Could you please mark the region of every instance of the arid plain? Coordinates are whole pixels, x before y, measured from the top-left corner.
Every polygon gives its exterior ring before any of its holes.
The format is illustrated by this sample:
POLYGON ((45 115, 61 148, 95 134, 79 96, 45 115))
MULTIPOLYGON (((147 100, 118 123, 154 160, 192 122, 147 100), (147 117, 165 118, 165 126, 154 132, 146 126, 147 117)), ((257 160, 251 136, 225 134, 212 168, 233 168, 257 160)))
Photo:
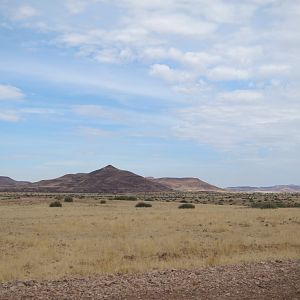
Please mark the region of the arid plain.
POLYGON ((128 273, 177 268, 182 269, 192 269, 214 265, 235 264, 246 262, 277 260, 298 260, 300 256, 300 217, 299 208, 286 208, 268 209, 252 208, 246 205, 226 205, 195 204, 195 209, 177 209, 180 203, 176 201, 149 201, 153 207, 145 208, 136 208, 136 201, 115 200, 108 196, 73 196, 74 201, 69 203, 62 201, 63 207, 49 207, 49 203, 57 196, 44 194, 16 194, 2 193, 0 204, 1 215, 0 224, 0 282, 30 279, 54 279, 102 274, 128 273))

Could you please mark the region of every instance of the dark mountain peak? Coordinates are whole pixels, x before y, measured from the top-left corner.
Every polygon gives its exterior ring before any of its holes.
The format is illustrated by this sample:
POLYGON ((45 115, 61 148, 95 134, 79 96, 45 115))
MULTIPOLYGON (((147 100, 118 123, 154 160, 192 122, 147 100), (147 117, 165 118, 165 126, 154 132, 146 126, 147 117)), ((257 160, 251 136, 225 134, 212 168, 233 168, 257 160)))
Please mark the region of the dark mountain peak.
POLYGON ((103 168, 105 170, 120 170, 118 169, 112 165, 108 165, 103 168))
POLYGON ((121 170, 111 165, 108 165, 100 169, 93 171, 88 174, 92 175, 97 175, 111 173, 115 173, 121 171, 121 170))

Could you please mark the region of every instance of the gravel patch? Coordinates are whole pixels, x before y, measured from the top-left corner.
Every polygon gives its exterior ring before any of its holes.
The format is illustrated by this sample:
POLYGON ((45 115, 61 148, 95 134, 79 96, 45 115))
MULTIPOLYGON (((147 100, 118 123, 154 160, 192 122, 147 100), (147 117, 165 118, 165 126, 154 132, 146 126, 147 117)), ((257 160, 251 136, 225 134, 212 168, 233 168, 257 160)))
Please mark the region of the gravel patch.
POLYGON ((73 278, 51 281, 19 281, 4 283, 0 283, 0 299, 14 300, 21 299, 115 299, 132 300, 145 299, 158 300, 165 299, 169 300, 194 299, 289 299, 300 299, 300 261, 280 261, 275 261, 225 266, 220 266, 191 270, 179 270, 175 269, 163 271, 155 271, 146 273, 109 275, 81 278, 73 278))

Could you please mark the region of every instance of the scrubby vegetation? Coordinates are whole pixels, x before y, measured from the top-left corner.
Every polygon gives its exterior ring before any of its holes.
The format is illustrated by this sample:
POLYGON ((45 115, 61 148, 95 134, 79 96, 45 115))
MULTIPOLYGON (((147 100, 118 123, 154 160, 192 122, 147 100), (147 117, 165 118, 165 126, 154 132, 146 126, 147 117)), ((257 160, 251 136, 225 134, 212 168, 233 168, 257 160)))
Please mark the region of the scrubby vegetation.
POLYGON ((49 206, 50 207, 62 207, 62 205, 60 201, 53 201, 55 202, 51 202, 49 206))
POLYGON ((137 199, 137 197, 133 196, 119 195, 120 196, 116 196, 115 195, 114 200, 123 200, 132 201, 136 201, 137 199))
POLYGON ((135 207, 139 208, 144 207, 151 207, 153 206, 149 203, 144 202, 140 202, 136 204, 135 207))
POLYGON ((64 198, 64 202, 73 202, 73 197, 71 196, 67 196, 64 198))
POLYGON ((151 201, 166 202, 170 203, 174 202, 181 203, 204 204, 229 205, 238 205, 256 208, 264 207, 293 208, 300 208, 300 193, 251 193, 215 192, 163 192, 159 193, 144 193, 127 195, 129 194, 120 194, 116 195, 95 193, 77 194, 67 195, 69 194, 33 193, 0 193, 0 201, 7 200, 7 201, 21 199, 26 200, 38 198, 42 200, 51 199, 61 201, 65 198, 70 196, 77 199, 81 202, 85 202, 91 200, 112 200, 135 201, 144 201, 148 202, 151 201), (263 205, 262 203, 268 203, 263 205))
POLYGON ((196 206, 190 203, 184 203, 182 204, 177 208, 182 209, 194 209, 195 207, 196 206))
POLYGON ((251 205, 252 208, 270 209, 274 209, 278 207, 276 203, 272 202, 253 202, 251 205))
MULTIPOLYGON (((299 259, 300 247, 300 238, 299 233, 300 217, 298 208, 256 209, 228 205, 229 200, 237 201, 235 197, 226 199, 232 194, 217 195, 224 198, 224 205, 197 204, 196 209, 192 209, 187 212, 178 208, 182 194, 166 193, 161 196, 153 193, 151 197, 159 200, 147 204, 153 204, 152 209, 135 208, 131 201, 110 201, 108 205, 99 206, 100 200, 107 200, 109 195, 99 194, 86 194, 82 201, 74 194, 78 200, 62 209, 45 209, 45 204, 55 200, 55 194, 29 194, 17 194, 21 199, 16 199, 14 194, 1 194, 0 208, 1 212, 0 225, 0 239, 1 253, 5 254, 0 256, 0 281, 8 281, 22 279, 53 279, 71 276, 82 276, 103 273, 142 272, 154 269, 191 268, 221 264, 235 264, 240 262, 270 260, 299 259)), ((197 203, 193 197, 203 197, 208 194, 185 193, 185 200, 197 203)), ((254 195, 254 202, 264 203, 265 195, 254 195)), ((296 201, 293 195, 291 201, 281 201, 288 203, 296 201)), ((146 199, 144 195, 136 195, 140 199, 146 199)), ((210 194, 206 201, 210 201, 210 194)), ((283 199, 282 194, 277 197, 283 199)))

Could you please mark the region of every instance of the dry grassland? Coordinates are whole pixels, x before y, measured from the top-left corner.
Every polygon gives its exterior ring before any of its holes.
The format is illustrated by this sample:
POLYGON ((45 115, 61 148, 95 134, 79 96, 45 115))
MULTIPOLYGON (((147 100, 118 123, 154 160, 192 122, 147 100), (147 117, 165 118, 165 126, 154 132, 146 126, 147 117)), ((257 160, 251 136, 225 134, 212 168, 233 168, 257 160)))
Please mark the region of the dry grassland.
POLYGON ((48 208, 49 201, 0 201, 0 281, 8 281, 18 279, 55 279, 70 276, 83 276, 104 273, 132 272, 171 268, 194 268, 202 266, 274 259, 300 259, 300 209, 284 208, 273 210, 254 209, 236 206, 196 205, 195 209, 179 210, 178 203, 152 202, 153 208, 134 208, 135 202, 113 200, 101 205, 99 201, 86 199, 81 201, 77 200, 73 203, 63 203, 63 208, 48 208))

